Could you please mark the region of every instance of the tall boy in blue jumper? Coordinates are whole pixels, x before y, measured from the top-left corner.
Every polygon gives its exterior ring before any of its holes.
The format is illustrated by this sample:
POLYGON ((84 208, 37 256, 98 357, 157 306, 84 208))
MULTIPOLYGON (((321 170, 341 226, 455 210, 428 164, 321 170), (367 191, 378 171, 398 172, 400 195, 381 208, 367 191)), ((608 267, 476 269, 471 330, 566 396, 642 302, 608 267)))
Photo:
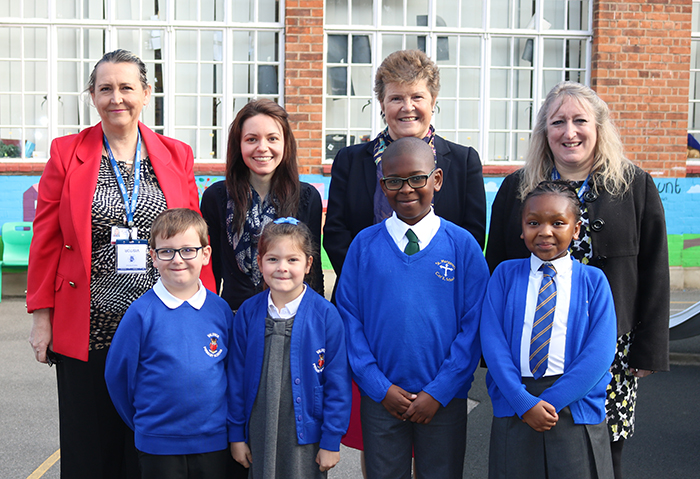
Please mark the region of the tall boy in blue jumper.
POLYGON ((142 477, 152 479, 188 478, 225 479, 229 459, 227 417, 227 387, 231 370, 229 353, 233 316, 228 304, 214 293, 206 290, 199 279, 202 267, 208 263, 212 251, 208 244, 207 225, 200 215, 192 210, 182 208, 163 211, 153 222, 150 241, 150 255, 161 276, 153 288, 131 304, 120 323, 107 356, 105 378, 112 401, 125 423, 134 430, 142 477))
POLYGON ((435 215, 432 209, 433 195, 442 185, 442 170, 436 167, 432 148, 420 139, 407 137, 391 143, 382 156, 383 177, 380 184, 394 213, 390 218, 359 233, 349 248, 337 291, 337 305, 345 324, 349 358, 354 378, 362 392, 361 417, 368 478, 407 479, 411 477, 411 456, 414 451, 416 474, 422 479, 440 479, 461 478, 466 440, 467 396, 481 352, 478 334, 479 314, 489 274, 481 249, 469 232, 435 215))

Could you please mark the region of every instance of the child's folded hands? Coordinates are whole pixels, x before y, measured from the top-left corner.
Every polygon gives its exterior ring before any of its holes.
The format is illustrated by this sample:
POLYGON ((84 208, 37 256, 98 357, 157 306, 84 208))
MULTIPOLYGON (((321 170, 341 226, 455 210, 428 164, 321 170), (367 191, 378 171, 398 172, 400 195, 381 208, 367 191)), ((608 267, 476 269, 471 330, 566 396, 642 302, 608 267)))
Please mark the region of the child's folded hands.
POLYGON ((414 400, 418 397, 416 394, 410 393, 397 386, 392 384, 387 392, 385 397, 381 403, 396 419, 407 420, 404 415, 414 400))
POLYGON ((541 432, 547 431, 556 425, 559 418, 555 407, 546 401, 540 400, 535 406, 523 414, 522 420, 536 431, 541 432))

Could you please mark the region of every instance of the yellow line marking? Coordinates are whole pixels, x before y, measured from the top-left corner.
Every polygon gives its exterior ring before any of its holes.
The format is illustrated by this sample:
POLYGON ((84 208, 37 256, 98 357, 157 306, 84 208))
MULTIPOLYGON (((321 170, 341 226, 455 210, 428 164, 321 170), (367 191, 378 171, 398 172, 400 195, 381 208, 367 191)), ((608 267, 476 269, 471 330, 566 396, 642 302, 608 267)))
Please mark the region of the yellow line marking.
POLYGON ((38 479, 42 477, 60 458, 60 449, 55 452, 40 465, 31 475, 26 478, 28 479, 38 479))

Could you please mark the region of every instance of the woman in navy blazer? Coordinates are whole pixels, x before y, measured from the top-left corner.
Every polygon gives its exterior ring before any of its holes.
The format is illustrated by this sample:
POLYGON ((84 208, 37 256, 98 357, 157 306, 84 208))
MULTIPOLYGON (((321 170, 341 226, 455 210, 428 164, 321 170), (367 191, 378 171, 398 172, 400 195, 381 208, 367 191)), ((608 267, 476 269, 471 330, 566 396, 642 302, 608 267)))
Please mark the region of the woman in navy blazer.
MULTIPOLYGON (((383 61, 376 73, 375 90, 387 127, 371 142, 342 148, 334 159, 324 231, 323 244, 334 270, 339 278, 350 243, 361 230, 382 221, 392 213, 379 185, 381 175, 381 155, 391 141, 410 136, 421 138, 431 146, 435 154, 436 166, 443 170, 443 187, 434 195, 434 209, 436 214, 464 228, 472 234, 483 249, 485 238, 486 204, 481 162, 474 148, 458 145, 436 135, 431 124, 440 84, 438 66, 421 50, 405 50, 392 53, 383 61)), ((342 441, 347 446, 362 449, 359 413, 359 392, 353 383, 353 409, 349 431, 342 441)))
MULTIPOLYGON (((185 207, 198 211, 198 191, 194 180, 192 150, 186 144, 154 133, 138 120, 142 109, 150 100, 150 88, 146 79, 146 67, 138 57, 122 49, 106 54, 95 66, 88 88, 102 122, 79 133, 55 139, 52 143, 50 157, 40 181, 33 240, 30 249, 27 296, 27 309, 34 317, 30 340, 38 362, 57 362, 62 477, 136 477, 138 473, 132 433, 117 416, 104 384, 104 365, 112 334, 101 320, 106 316, 114 330, 123 311, 103 309, 100 317, 96 317, 97 304, 117 304, 125 310, 131 297, 146 291, 155 279, 151 264, 145 274, 116 275, 115 288, 110 288, 109 277, 115 270, 114 253, 110 247, 111 225, 123 226, 124 205, 114 170, 104 156, 111 150, 127 188, 133 184, 134 171, 128 164, 133 160, 135 165, 139 133, 141 141, 141 186, 134 221, 139 228, 139 238, 147 239, 152 216, 169 207, 185 207), (107 264, 94 261, 103 250, 112 258, 107 264), (96 277, 107 278, 107 287, 96 288, 96 277)), ((213 287, 213 278, 209 269, 207 283, 213 287)))

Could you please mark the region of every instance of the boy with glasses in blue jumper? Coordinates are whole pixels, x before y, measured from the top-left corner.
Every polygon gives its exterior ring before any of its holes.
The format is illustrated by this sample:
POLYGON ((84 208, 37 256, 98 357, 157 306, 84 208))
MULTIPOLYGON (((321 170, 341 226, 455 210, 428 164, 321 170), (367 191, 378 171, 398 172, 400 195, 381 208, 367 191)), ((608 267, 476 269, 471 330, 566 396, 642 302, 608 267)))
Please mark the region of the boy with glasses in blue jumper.
POLYGON ((411 475, 411 455, 415 454, 416 475, 422 479, 438 478, 442 479, 461 478, 466 441, 467 395, 481 353, 478 334, 479 314, 489 274, 480 246, 467 231, 435 215, 432 208, 434 194, 442 187, 443 170, 435 167, 434 154, 430 146, 420 139, 409 137, 393 141, 383 154, 381 186, 394 213, 390 218, 361 232, 350 245, 336 294, 337 305, 345 324, 349 358, 354 378, 361 391, 361 417, 367 474, 367 478, 408 479, 411 475))
POLYGON ((233 315, 227 303, 215 294, 206 290, 199 279, 201 268, 209 262, 211 249, 208 243, 207 224, 198 213, 188 209, 180 208, 163 211, 153 222, 149 244, 151 258, 161 277, 151 290, 132 303, 120 323, 107 356, 105 377, 111 398, 122 419, 134 431, 142 478, 224 478, 230 458, 227 422, 227 388, 230 378, 230 346, 233 315))

